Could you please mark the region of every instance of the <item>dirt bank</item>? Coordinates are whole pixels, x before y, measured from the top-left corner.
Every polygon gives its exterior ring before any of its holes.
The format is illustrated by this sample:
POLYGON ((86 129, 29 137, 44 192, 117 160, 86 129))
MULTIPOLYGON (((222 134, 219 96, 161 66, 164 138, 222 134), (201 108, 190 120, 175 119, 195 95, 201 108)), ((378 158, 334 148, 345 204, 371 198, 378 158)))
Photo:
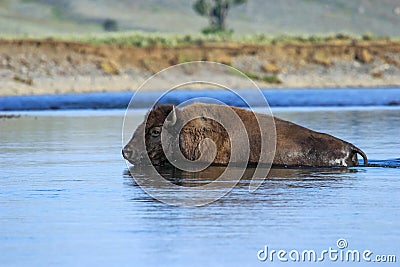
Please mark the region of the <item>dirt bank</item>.
MULTIPOLYGON (((188 46, 170 47, 144 47, 101 45, 94 45, 85 43, 53 40, 0 40, 0 95, 19 95, 53 93, 108 91, 136 90, 144 80, 163 68, 179 63, 196 60, 204 60, 220 62, 236 67, 250 76, 263 88, 273 87, 294 88, 299 87, 400 86, 400 42, 390 41, 333 41, 320 44, 287 44, 265 45, 237 44, 208 44, 202 43, 188 46)), ((228 80, 226 85, 240 87, 240 82, 228 80)), ((156 87, 170 86, 168 80, 160 84, 156 87)), ((209 75, 219 75, 211 71, 209 75)))

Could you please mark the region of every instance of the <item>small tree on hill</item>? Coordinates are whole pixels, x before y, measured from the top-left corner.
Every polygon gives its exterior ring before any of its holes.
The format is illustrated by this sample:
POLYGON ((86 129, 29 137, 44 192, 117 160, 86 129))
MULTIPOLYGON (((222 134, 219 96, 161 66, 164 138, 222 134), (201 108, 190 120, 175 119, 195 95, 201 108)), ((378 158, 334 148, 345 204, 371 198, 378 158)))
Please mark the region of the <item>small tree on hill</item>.
POLYGON ((227 31, 226 20, 228 13, 229 8, 232 6, 239 5, 247 2, 247 0, 196 0, 193 6, 194 10, 200 15, 208 18, 210 22, 210 26, 204 29, 202 33, 208 33, 225 32, 227 31))
POLYGON ((116 20, 112 19, 106 19, 103 23, 103 29, 108 32, 118 31, 118 24, 116 20))

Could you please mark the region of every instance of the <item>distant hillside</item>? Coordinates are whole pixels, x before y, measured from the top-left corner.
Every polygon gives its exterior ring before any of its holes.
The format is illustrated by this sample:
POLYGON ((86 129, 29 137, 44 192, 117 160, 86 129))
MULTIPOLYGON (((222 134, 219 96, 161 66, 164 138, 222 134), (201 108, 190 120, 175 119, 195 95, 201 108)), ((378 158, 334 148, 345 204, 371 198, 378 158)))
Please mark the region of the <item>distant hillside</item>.
MULTIPOLYGON (((102 24, 107 19, 116 20, 120 30, 135 30, 177 33, 196 33, 208 23, 206 19, 197 15, 192 9, 194 0, 95 0, 0 0, 0 35, 36 35, 76 33, 103 32, 102 24)), ((354 34, 372 33, 378 36, 400 36, 400 0, 279 0, 248 0, 247 4, 232 9, 228 17, 228 26, 234 29, 236 33, 243 34, 263 33, 268 34, 321 34, 342 32, 354 34)))

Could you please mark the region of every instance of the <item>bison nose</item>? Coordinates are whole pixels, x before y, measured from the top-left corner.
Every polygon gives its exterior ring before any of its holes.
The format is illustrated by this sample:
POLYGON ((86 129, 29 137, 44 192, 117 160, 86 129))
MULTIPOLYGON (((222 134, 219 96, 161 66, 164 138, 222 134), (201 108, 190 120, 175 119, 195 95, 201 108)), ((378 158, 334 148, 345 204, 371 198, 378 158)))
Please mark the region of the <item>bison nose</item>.
POLYGON ((132 154, 134 154, 132 150, 128 148, 125 147, 124 149, 123 147, 122 154, 125 159, 131 159, 134 155, 132 154))

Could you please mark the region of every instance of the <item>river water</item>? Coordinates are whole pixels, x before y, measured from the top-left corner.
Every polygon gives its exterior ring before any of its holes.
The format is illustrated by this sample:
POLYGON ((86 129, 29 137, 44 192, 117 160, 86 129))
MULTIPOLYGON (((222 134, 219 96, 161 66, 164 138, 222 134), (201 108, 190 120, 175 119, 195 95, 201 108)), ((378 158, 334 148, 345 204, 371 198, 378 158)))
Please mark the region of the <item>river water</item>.
MULTIPOLYGON (((127 166, 121 155, 121 133, 124 110, 83 110, 28 112, 17 112, 21 118, 0 119, 1 136, 0 141, 0 266, 264 266, 282 264, 276 257, 262 262, 256 255, 267 246, 269 250, 311 250, 338 249, 337 241, 344 238, 348 245, 346 249, 372 251, 372 260, 377 255, 397 255, 397 263, 400 259, 400 205, 400 107, 331 107, 327 108, 276 108, 272 110, 275 115, 318 131, 326 132, 351 142, 365 151, 371 160, 371 165, 344 170, 299 170, 273 170, 268 178, 256 192, 250 194, 245 180, 241 182, 227 195, 210 205, 193 208, 174 207, 160 202, 147 195, 127 172, 127 166)), ((334 261, 325 258, 323 262, 296 262, 300 266, 328 265, 341 266, 351 263, 334 261)), ((189 175, 164 169, 165 174, 197 182, 189 175)), ((204 180, 220 171, 216 168, 204 174, 204 180)), ((145 111, 137 110, 137 124, 142 120, 145 111)), ((394 266, 397 264, 379 263, 376 266, 394 266)), ((132 174, 145 177, 145 173, 132 174)))

